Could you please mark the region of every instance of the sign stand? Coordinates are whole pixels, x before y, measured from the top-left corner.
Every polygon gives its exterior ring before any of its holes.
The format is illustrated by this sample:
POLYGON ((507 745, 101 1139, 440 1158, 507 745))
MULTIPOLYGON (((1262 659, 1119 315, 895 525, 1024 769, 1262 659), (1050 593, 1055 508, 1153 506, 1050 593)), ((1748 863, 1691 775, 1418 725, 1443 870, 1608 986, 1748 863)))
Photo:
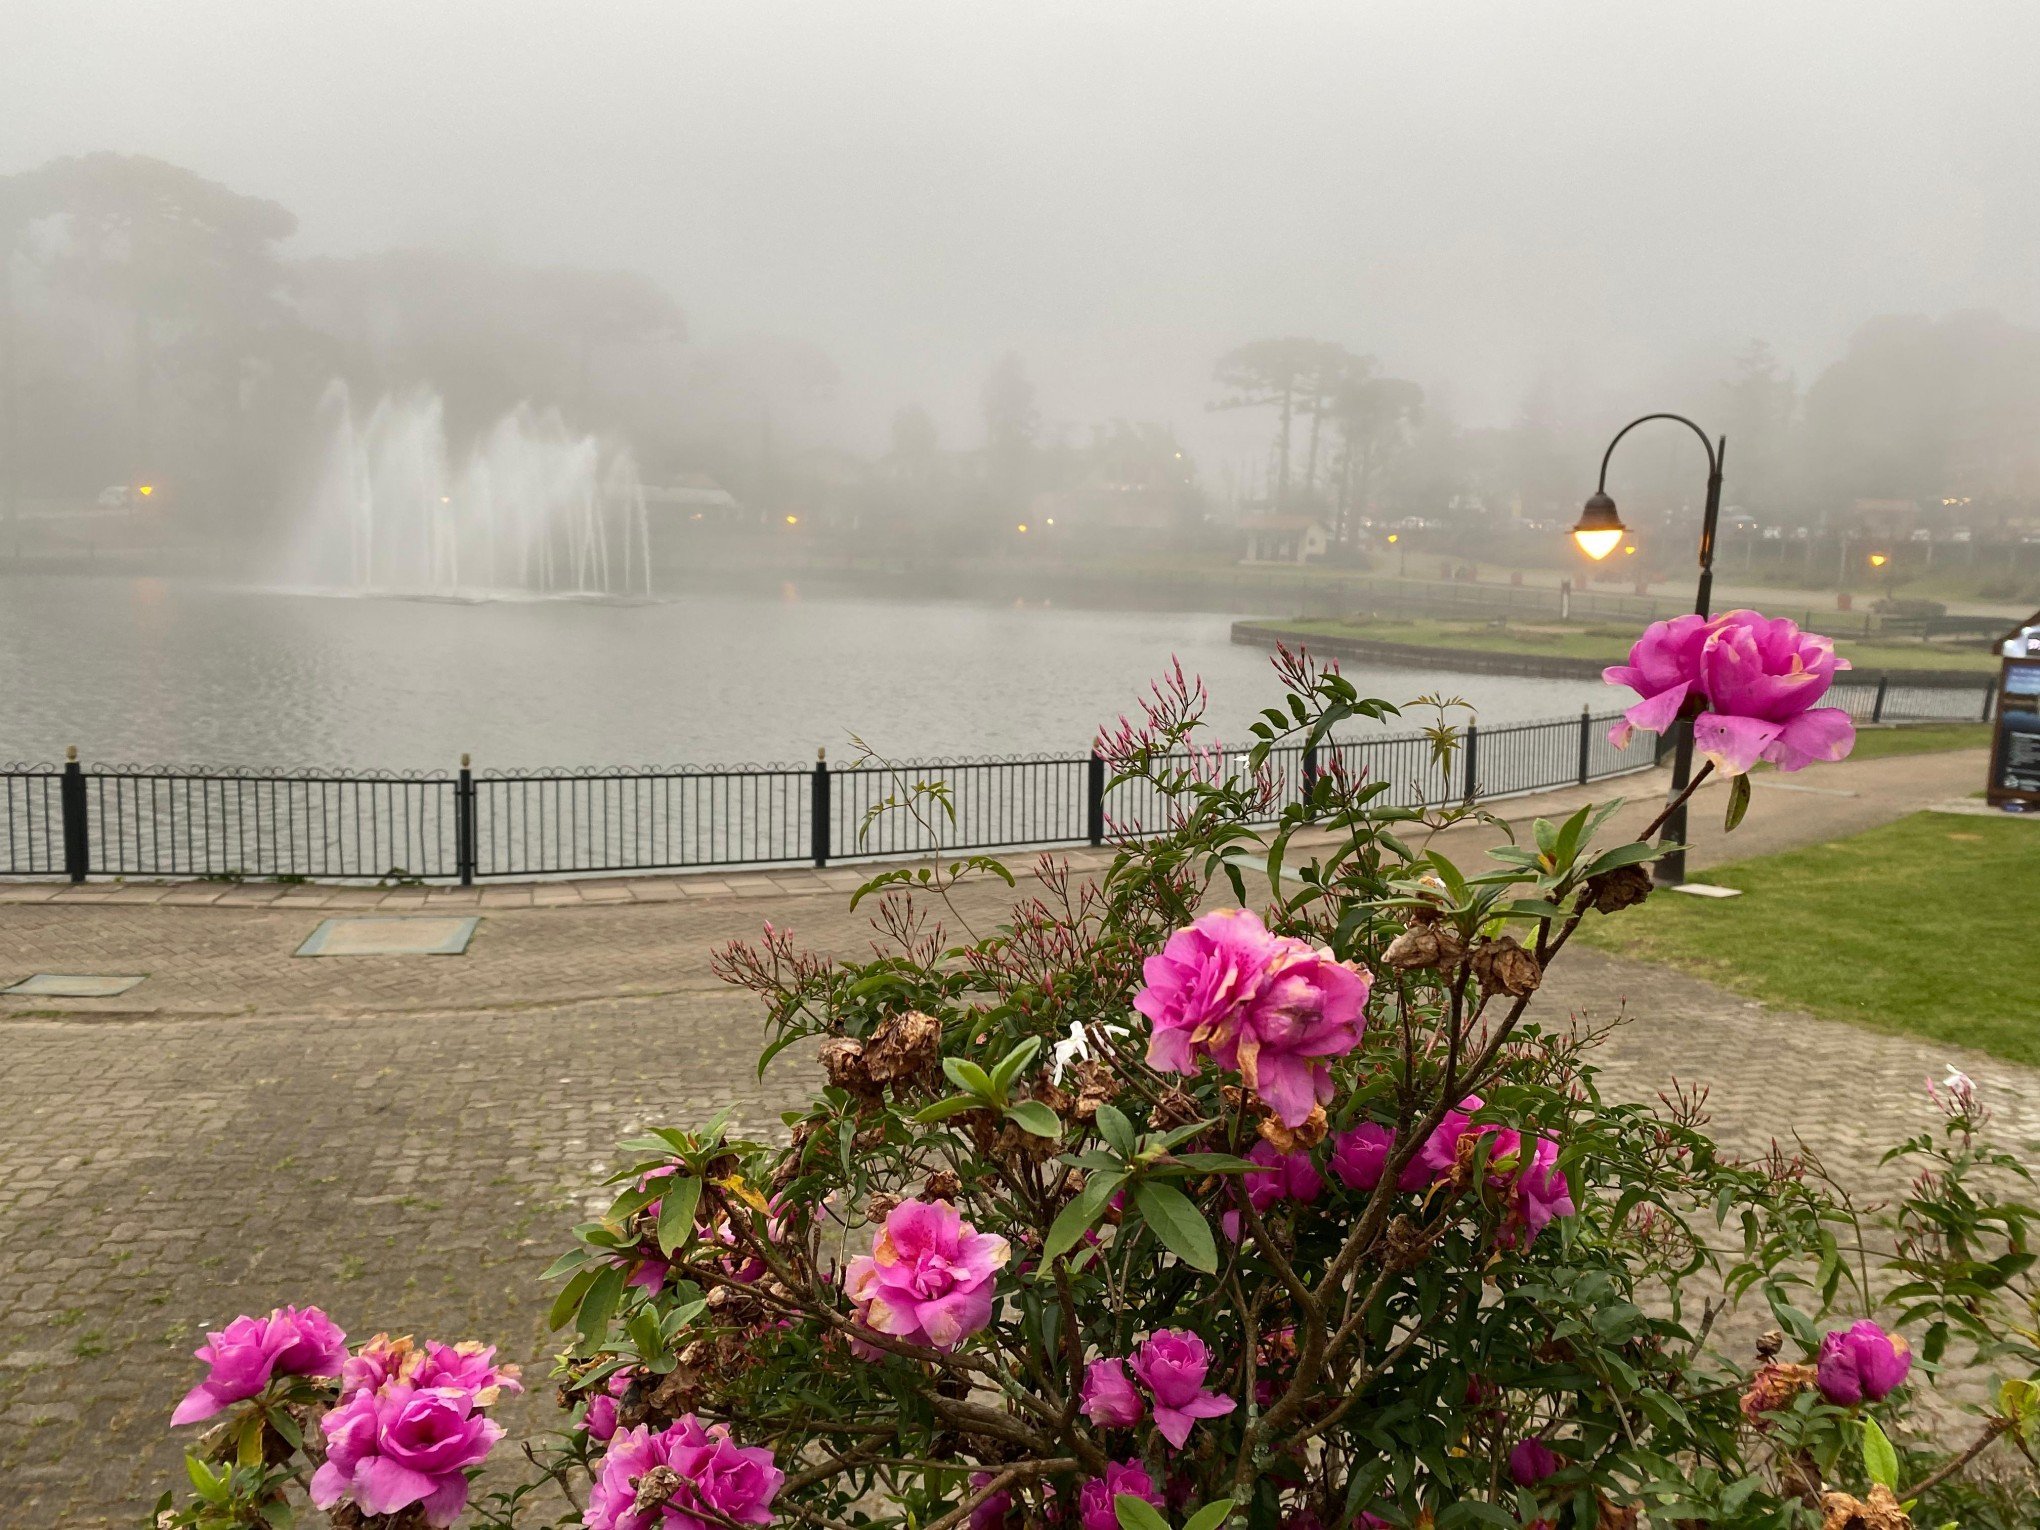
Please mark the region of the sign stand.
POLYGON ((2040 811, 2040 631, 2040 611, 2000 639, 2001 673, 1996 695, 1989 774, 1986 797, 1993 807, 2017 806, 2040 811))

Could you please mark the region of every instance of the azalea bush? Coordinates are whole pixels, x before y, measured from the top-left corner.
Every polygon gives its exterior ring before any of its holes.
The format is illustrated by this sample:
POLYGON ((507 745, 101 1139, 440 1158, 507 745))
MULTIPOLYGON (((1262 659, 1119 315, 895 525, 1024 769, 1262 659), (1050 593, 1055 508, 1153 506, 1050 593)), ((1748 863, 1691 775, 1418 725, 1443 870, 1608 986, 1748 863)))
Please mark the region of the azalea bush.
MULTIPOLYGON (((721 974, 760 997, 768 1036, 759 1067, 816 1068, 821 1085, 764 1138, 716 1121, 663 1125, 623 1144, 612 1202, 555 1265, 556 1384, 567 1422, 530 1474, 467 1505, 471 1524, 665 1530, 780 1524, 925 1530, 1351 1530, 1427 1526, 2007 1527, 2032 1523, 2037 1306, 2019 1161, 1990 1144, 1987 1108, 1958 1076, 1922 1100, 1922 1129, 1891 1150, 1911 1188, 1889 1208, 1865 1210, 1800 1150, 1737 1160, 1707 1136, 1705 1090, 1674 1088, 1648 1104, 1603 1098, 1593 1062, 1607 1029, 1538 1009, 1539 990, 1582 922, 1618 917, 1650 895, 1657 823, 1611 837, 1614 802, 1535 824, 1521 841, 1475 808, 1388 806, 1386 786, 1327 765, 1298 797, 1279 767, 1344 724, 1394 712, 1302 655, 1282 655, 1283 705, 1264 714, 1243 769, 1204 738, 1202 688, 1176 675, 1101 741, 1116 775, 1167 808, 1163 831, 1125 841, 1095 879, 1048 860, 996 930, 972 930, 956 898, 964 880, 1011 875, 983 857, 882 873, 860 892, 879 938, 868 960, 817 956, 780 929, 719 954, 721 974), (1471 818, 1502 843, 1475 866, 1443 853, 1435 833, 1471 818)), ((303 1495, 347 1525, 451 1524, 494 1433, 485 1402, 513 1383, 485 1351, 415 1351, 381 1338, 349 1356, 334 1332, 293 1340, 287 1312, 199 1351, 211 1369, 179 1419, 233 1409, 191 1453, 199 1495, 175 1524, 271 1524, 303 1495)), ((1827 640, 1743 612, 1652 627, 1614 678, 1640 695, 1628 725, 1660 730, 1689 719, 1738 819, 1759 756, 1786 768, 1847 753, 1847 717, 1817 705, 1837 664, 1827 640)), ((939 786, 905 790, 897 810, 942 816, 939 786)), ((1443 722, 1432 734, 1443 765, 1459 742, 1443 722)))

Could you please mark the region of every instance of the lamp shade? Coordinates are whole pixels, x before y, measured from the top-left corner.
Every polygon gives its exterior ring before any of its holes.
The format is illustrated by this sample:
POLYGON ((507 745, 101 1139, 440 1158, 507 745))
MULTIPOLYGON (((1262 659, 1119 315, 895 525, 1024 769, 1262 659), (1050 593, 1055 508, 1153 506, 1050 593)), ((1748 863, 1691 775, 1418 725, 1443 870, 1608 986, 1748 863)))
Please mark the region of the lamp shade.
POLYGON ((1572 529, 1573 540, 1594 561, 1604 560, 1621 542, 1629 530, 1621 520, 1614 501, 1603 491, 1597 491, 1586 503, 1579 519, 1572 529))

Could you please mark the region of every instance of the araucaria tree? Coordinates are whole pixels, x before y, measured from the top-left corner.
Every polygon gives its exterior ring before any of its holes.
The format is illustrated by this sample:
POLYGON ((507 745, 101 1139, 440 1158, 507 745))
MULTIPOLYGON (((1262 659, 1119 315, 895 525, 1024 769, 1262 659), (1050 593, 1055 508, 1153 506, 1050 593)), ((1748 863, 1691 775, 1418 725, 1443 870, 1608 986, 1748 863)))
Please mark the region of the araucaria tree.
MULTIPOLYGON (((806 953, 781 931, 721 953, 722 973, 761 997, 771 1035, 760 1065, 812 1060, 827 1081, 763 1137, 716 1122, 660 1128, 624 1144, 614 1201, 557 1264, 558 1392, 571 1420, 530 1481, 473 1499, 471 1524, 633 1530, 782 1525, 930 1530, 1377 1530, 1384 1526, 1883 1530, 2031 1525, 2039 1393, 2027 1206, 2006 1196, 2024 1170, 1987 1144, 1985 1107, 1960 1077, 1922 1103, 1923 1129, 1892 1150, 1916 1177, 1876 1228, 1800 1153, 1734 1160, 1705 1135, 1704 1090, 1676 1090, 1647 1105, 1603 1098, 1593 1060, 1604 1031, 1538 1012, 1542 984, 1585 922, 1619 917, 1648 896, 1655 824, 1607 844, 1614 804, 1582 809, 1463 867, 1429 842, 1471 810, 1387 806, 1385 785, 1344 769, 1332 730, 1393 711, 1302 656, 1282 656, 1285 702, 1266 713, 1243 769, 1203 734, 1201 687, 1176 675, 1102 741, 1121 797, 1152 803, 1166 823, 1088 881, 1051 862, 995 933, 950 942, 933 920, 961 878, 1005 871, 972 859, 874 877, 880 949, 863 962, 806 953)), ((449 1525, 496 1433, 486 1408, 513 1381, 485 1351, 378 1339, 351 1355, 323 1315, 285 1311, 215 1334, 180 1420, 227 1415, 191 1452, 197 1496, 164 1525, 280 1524, 302 1492, 347 1526, 449 1525)), ((1838 663, 1827 640, 1737 611, 1653 627, 1613 678, 1639 693, 1624 730, 1689 720, 1738 820, 1759 758, 1787 771, 1848 752, 1848 719, 1820 702, 1838 663)), ((923 784, 901 806, 940 815, 939 787, 923 784)))

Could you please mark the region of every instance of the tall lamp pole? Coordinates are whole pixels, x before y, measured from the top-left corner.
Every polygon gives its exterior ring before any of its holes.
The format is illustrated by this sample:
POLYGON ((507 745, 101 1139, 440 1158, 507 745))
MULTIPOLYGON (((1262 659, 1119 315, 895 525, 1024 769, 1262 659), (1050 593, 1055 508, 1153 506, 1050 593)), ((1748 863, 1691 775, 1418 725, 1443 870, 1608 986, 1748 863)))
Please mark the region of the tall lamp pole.
MULTIPOLYGON (((1702 619, 1710 615, 1713 565, 1726 445, 1725 436, 1713 440, 1691 419, 1672 413, 1654 413, 1635 419, 1615 434, 1604 455, 1596 491, 1586 503, 1572 534, 1579 548, 1597 562, 1607 557, 1629 532, 1606 489, 1607 470, 1615 447, 1636 426, 1658 420, 1674 421, 1694 431, 1706 452, 1709 467, 1703 527, 1699 546, 1699 573, 1695 610, 1702 619)), ((1674 724, 1675 751, 1671 795, 1676 799, 1690 783, 1693 751, 1692 719, 1683 717, 1674 724)), ((1661 885, 1675 885, 1686 880, 1685 854, 1681 848, 1666 855, 1655 864, 1655 878, 1661 885)), ((1684 845, 1687 829, 1687 806, 1681 802, 1666 820, 1660 842, 1684 845)))

